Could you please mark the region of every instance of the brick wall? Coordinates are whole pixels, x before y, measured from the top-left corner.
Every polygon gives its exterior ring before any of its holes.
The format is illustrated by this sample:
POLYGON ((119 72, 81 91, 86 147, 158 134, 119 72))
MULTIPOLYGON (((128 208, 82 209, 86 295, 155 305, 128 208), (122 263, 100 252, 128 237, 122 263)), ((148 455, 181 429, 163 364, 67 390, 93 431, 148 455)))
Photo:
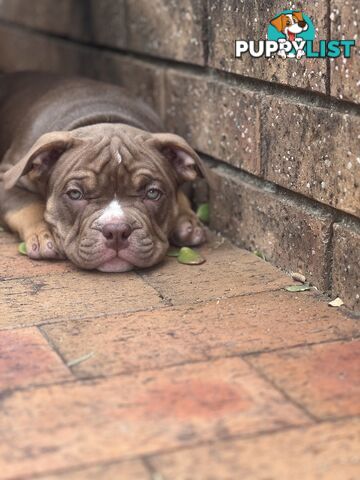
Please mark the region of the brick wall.
POLYGON ((350 59, 271 59, 234 59, 234 40, 241 38, 265 39, 268 21, 285 8, 299 8, 313 19, 318 37, 326 39, 358 38, 360 15, 356 0, 255 1, 251 0, 72 0, 1 0, 0 5, 0 70, 38 69, 81 74, 121 84, 150 103, 159 113, 170 129, 186 137, 198 151, 205 155, 218 181, 218 189, 211 193, 212 225, 243 247, 261 251, 269 261, 287 270, 300 271, 320 289, 340 298, 351 308, 360 309, 360 146, 360 63, 358 50, 350 59))

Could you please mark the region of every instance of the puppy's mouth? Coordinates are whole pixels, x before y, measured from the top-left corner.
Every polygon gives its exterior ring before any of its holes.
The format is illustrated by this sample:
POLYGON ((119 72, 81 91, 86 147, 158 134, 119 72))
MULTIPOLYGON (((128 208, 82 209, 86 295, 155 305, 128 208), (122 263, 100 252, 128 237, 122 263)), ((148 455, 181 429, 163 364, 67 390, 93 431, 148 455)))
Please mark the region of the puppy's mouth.
POLYGON ((116 256, 106 261, 97 267, 97 271, 98 270, 102 272, 115 273, 120 273, 129 271, 133 269, 134 267, 132 264, 125 260, 117 256, 116 256))
POLYGON ((288 31, 288 38, 290 42, 295 41, 296 35, 297 34, 290 31, 288 31))

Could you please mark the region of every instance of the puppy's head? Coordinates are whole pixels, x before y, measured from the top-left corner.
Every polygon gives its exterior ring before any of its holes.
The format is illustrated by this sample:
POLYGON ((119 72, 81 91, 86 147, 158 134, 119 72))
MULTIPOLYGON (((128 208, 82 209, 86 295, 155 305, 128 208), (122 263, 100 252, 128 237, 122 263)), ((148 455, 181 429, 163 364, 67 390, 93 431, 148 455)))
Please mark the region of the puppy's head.
POLYGON ((43 190, 47 199, 45 217, 50 226, 60 252, 81 268, 113 272, 127 271, 135 267, 149 267, 160 261, 168 249, 168 238, 173 228, 178 212, 176 196, 178 186, 185 181, 193 180, 204 168, 194 150, 179 136, 165 133, 151 134, 131 127, 105 124, 81 128, 70 132, 53 132, 42 136, 20 162, 4 174, 5 188, 11 188, 19 181, 36 185, 38 190, 43 190))
POLYGON ((296 35, 306 30, 308 26, 303 17, 302 12, 293 12, 290 14, 282 14, 275 18, 270 22, 278 31, 286 35, 288 35, 291 40, 295 39, 296 35))

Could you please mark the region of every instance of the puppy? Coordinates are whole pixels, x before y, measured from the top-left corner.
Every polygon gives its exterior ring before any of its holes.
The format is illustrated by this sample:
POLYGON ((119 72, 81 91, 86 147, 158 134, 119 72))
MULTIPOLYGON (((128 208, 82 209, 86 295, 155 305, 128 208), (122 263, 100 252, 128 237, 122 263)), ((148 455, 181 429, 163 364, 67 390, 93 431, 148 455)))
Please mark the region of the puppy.
POLYGON ((198 245, 205 240, 204 230, 191 209, 189 201, 180 190, 181 183, 194 180, 197 175, 207 176, 207 172, 198 156, 184 139, 174 134, 164 133, 160 120, 148 106, 130 96, 119 87, 84 78, 27 72, 0 76, 0 220, 25 242, 29 257, 36 259, 68 258, 79 267, 109 272, 120 272, 152 266, 162 260, 166 253, 170 237, 179 245, 198 245))

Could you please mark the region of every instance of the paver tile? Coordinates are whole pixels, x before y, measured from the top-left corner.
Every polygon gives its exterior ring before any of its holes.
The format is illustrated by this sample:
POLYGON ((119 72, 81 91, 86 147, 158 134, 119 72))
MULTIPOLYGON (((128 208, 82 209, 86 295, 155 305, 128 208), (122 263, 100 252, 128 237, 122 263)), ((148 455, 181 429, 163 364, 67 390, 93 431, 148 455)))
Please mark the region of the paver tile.
POLYGON ((360 340, 345 343, 339 342, 322 344, 254 356, 250 361, 278 386, 288 393, 288 395, 303 405, 311 412, 319 418, 336 417, 341 417, 349 415, 355 415, 360 413, 360 340))
POLYGON ((294 294, 283 291, 274 291, 199 304, 112 317, 83 320, 79 319, 43 326, 42 328, 68 362, 91 353, 92 357, 73 367, 74 374, 84 377, 134 371, 140 369, 149 369, 209 358, 265 350, 333 339, 350 338, 358 332, 357 321, 346 317, 338 310, 329 308, 322 298, 309 293, 294 294))
POLYGON ((110 460, 126 458, 192 444, 205 440, 217 440, 233 435, 241 435, 307 423, 307 417, 254 372, 242 359, 220 359, 210 363, 194 364, 130 376, 126 375, 99 381, 72 383, 15 392, 3 399, 0 414, 0 461, 3 478, 42 473, 50 469, 70 468, 91 462, 95 463, 110 460))
POLYGON ((69 272, 75 272, 79 270, 76 267, 68 261, 37 261, 29 259, 26 255, 21 255, 18 251, 18 243, 9 243, 0 246, 0 259, 1 265, 0 278, 4 279, 24 277, 31 277, 49 274, 69 272))
POLYGON ((360 419, 349 422, 328 423, 289 431, 285 431, 250 439, 219 442, 209 446, 180 451, 173 454, 163 455, 151 459, 151 463, 155 469, 160 479, 167 480, 238 480, 354 480, 359 477, 360 465, 359 449, 360 445, 360 419))
POLYGON ((132 272, 119 274, 81 271, 69 273, 10 280, 0 282, 0 328, 37 324, 57 320, 111 314, 162 306, 161 299, 152 287, 148 286, 139 276, 132 272))
POLYGON ((226 298, 244 294, 272 290, 292 283, 291 279, 269 264, 251 253, 228 244, 215 249, 210 246, 201 248, 206 261, 203 265, 192 266, 180 264, 175 258, 167 258, 163 264, 154 268, 141 273, 144 279, 175 305, 192 303, 221 298, 226 298))
POLYGON ((37 329, 33 327, 29 328, 3 331, 0 332, 0 390, 13 389, 15 388, 48 383, 53 383, 72 378, 72 376, 70 372, 37 329))

